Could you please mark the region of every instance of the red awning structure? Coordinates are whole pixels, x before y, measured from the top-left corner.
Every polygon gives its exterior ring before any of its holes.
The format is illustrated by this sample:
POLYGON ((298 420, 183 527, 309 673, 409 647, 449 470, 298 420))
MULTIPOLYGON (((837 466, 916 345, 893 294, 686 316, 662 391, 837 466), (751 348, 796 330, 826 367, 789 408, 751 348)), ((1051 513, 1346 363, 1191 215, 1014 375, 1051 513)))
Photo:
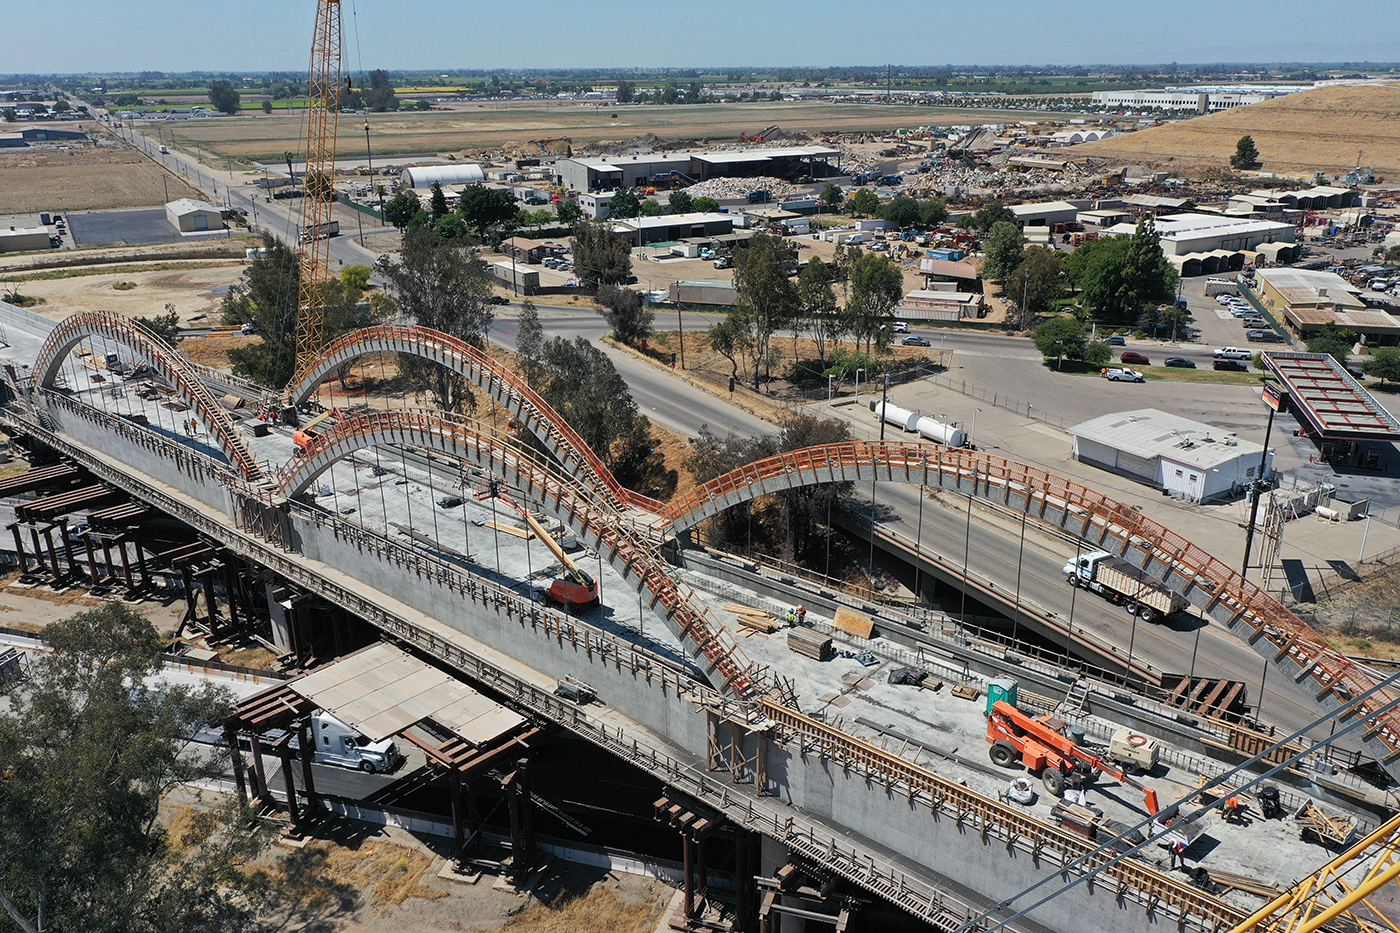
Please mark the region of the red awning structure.
POLYGON ((1331 355, 1311 353, 1283 353, 1265 352, 1263 358, 1267 369, 1287 387, 1290 405, 1306 422, 1309 434, 1332 440, 1389 442, 1400 439, 1400 422, 1375 400, 1331 355))

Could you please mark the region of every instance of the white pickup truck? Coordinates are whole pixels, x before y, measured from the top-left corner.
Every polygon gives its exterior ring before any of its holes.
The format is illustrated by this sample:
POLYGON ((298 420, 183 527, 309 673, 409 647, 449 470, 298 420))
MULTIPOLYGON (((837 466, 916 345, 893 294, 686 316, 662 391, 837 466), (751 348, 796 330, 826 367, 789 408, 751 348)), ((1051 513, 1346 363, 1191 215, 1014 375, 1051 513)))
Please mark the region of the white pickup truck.
POLYGON ((1102 371, 1103 377, 1111 381, 1126 381, 1130 382, 1141 383, 1145 381, 1143 376, 1140 372, 1127 368, 1112 367, 1106 368, 1102 371))
POLYGON ((1250 350, 1233 347, 1223 347, 1213 350, 1213 356, 1218 359, 1248 360, 1252 359, 1253 354, 1250 350))

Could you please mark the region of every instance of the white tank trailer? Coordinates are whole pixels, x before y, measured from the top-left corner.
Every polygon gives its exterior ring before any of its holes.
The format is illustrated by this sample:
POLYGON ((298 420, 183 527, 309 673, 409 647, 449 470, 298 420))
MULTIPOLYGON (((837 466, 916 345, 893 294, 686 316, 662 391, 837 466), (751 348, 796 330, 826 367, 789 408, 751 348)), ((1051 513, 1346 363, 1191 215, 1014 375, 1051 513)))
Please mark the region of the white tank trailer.
POLYGON ((916 432, 920 416, 916 413, 895 405, 884 402, 872 401, 869 408, 881 419, 887 423, 899 426, 901 430, 911 433, 916 432))

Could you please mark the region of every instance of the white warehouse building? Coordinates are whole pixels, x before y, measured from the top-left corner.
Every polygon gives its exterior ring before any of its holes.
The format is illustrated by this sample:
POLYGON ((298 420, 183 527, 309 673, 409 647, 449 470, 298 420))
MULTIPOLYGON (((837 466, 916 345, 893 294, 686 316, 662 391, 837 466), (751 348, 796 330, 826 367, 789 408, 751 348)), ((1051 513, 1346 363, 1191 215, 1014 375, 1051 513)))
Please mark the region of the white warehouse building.
MULTIPOLYGON (((1153 408, 1109 414, 1068 428, 1073 440, 1074 459, 1153 486, 1173 496, 1195 502, 1228 499, 1257 478, 1263 445, 1238 439, 1235 434, 1153 408)), ((1266 477, 1272 469, 1274 451, 1270 449, 1262 473, 1266 477)))
POLYGON ((430 188, 435 181, 443 186, 463 184, 476 184, 485 182, 485 174, 481 165, 474 163, 430 166, 417 166, 405 168, 400 175, 403 188, 430 188))

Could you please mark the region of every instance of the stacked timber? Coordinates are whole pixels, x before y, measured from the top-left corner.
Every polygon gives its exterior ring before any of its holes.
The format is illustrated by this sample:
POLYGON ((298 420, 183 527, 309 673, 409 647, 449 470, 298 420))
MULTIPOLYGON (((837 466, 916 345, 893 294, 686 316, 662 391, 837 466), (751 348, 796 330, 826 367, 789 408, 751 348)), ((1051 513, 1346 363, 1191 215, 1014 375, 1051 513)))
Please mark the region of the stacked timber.
POLYGON ((805 628, 795 628, 788 633, 788 646, 790 650, 822 662, 832 655, 832 639, 814 630, 805 628))
POLYGON ((774 618, 769 612, 740 604, 732 603, 727 603, 722 607, 727 611, 734 612, 741 627, 767 634, 774 633, 783 627, 783 623, 774 618))

